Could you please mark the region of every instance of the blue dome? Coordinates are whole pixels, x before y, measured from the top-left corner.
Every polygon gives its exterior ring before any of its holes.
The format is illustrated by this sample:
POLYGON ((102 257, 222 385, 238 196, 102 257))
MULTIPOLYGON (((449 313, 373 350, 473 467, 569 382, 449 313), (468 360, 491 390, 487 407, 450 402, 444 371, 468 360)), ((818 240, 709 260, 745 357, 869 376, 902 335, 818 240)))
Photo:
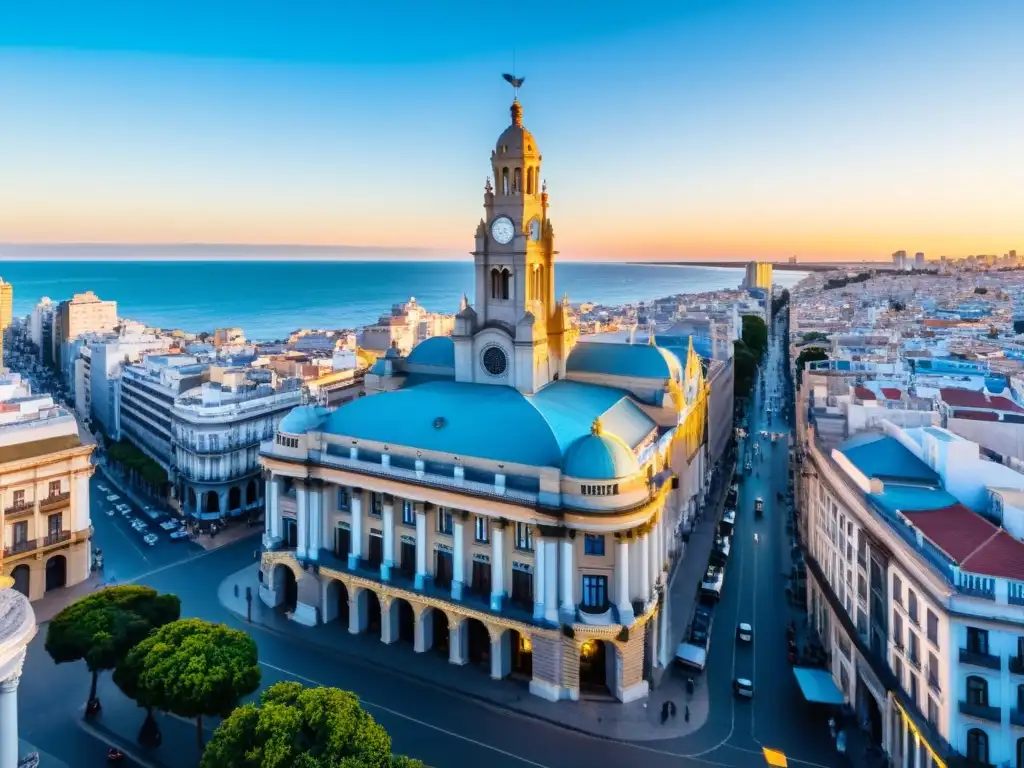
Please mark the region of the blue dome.
POLYGON ((562 467, 563 474, 575 478, 597 480, 610 480, 632 476, 640 472, 640 466, 634 454, 620 438, 595 431, 576 440, 566 452, 562 467))
POLYGON ((311 406, 299 406, 291 410, 281 421, 278 426, 278 431, 290 434, 304 434, 310 431, 319 429, 330 413, 328 409, 321 406, 309 405, 311 406))
POLYGON ((412 350, 407 359, 407 364, 449 368, 454 368, 455 362, 453 339, 445 336, 437 336, 426 339, 412 350))
POLYGON ((630 344, 610 342, 579 342, 571 351, 566 363, 567 371, 607 375, 680 380, 683 367, 678 357, 670 351, 647 343, 630 344))

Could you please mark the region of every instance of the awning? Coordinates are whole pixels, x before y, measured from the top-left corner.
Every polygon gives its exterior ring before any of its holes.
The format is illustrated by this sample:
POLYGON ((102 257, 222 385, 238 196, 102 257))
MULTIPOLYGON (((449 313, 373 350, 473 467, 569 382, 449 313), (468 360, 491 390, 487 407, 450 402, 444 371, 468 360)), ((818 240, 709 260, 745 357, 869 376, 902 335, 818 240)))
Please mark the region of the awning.
POLYGON ((845 704, 845 695, 839 690, 828 671, 814 668, 794 667, 793 671, 805 699, 810 702, 837 705, 845 704))

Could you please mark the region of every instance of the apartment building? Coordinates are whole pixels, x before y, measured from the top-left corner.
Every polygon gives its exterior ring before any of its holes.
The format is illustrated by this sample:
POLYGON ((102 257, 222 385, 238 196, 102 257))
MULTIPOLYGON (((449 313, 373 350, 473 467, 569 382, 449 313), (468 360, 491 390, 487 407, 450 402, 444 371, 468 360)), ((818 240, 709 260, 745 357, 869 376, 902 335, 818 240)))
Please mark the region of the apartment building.
POLYGON ((103 301, 91 291, 74 295, 71 300, 61 301, 53 317, 54 329, 52 335, 52 356, 59 371, 65 372, 65 379, 70 385, 70 379, 73 373, 66 364, 70 353, 67 347, 68 343, 87 333, 105 333, 114 331, 118 324, 116 301, 103 301))
POLYGON ((902 428, 882 418, 855 435, 843 404, 830 395, 822 373, 806 373, 798 406, 799 530, 807 564, 809 621, 830 654, 832 678, 855 707, 872 738, 898 767, 951 766, 962 755, 974 765, 1024 766, 1024 545, 992 511, 999 487, 1011 495, 1024 488, 1024 475, 984 458, 976 445, 936 426, 902 428))
POLYGON ((64 587, 75 585, 88 577, 91 566, 89 480, 94 470, 90 458, 94 446, 87 436, 80 436, 75 416, 55 405, 50 395, 33 395, 17 374, 4 374, 0 379, 0 516, 3 528, 3 554, 0 570, 14 580, 14 588, 33 601, 64 587))

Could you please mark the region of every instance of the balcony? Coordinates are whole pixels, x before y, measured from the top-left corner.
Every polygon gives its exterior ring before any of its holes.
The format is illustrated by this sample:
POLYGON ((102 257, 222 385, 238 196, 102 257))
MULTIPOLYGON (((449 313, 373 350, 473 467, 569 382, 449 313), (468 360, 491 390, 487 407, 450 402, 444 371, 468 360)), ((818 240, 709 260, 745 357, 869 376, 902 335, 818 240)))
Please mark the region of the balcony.
POLYGON ((35 507, 32 502, 24 502, 12 505, 4 510, 4 514, 6 518, 11 519, 26 516, 34 513, 35 507))
POLYGON ((59 546, 65 543, 88 539, 92 533, 91 528, 76 534, 70 531, 60 531, 41 538, 20 541, 9 547, 4 547, 4 555, 7 557, 59 546))
POLYGON ((71 531, 59 531, 50 534, 43 539, 41 547, 49 547, 71 540, 72 536, 71 531))
POLYGON ((5 557, 8 557, 33 551, 38 548, 37 540, 26 540, 18 541, 9 547, 4 547, 4 553, 5 557))
POLYGON ((57 494, 53 494, 41 500, 39 504, 41 512, 48 512, 69 506, 71 496, 70 491, 57 494))
POLYGON ((1024 709, 1018 708, 1014 708, 1010 710, 1010 723, 1013 725, 1024 727, 1024 709))
POLYGON ((989 669, 998 670, 1001 668, 1000 658, 991 654, 973 651, 963 648, 959 648, 959 661, 964 664, 968 664, 989 669))
POLYGON ((1024 656, 1011 656, 1009 660, 1009 671, 1013 674, 1020 675, 1024 675, 1024 656))
POLYGON ((998 724, 1001 720, 1000 709, 993 706, 977 704, 965 701, 959 701, 959 708, 960 713, 968 716, 993 722, 998 724))

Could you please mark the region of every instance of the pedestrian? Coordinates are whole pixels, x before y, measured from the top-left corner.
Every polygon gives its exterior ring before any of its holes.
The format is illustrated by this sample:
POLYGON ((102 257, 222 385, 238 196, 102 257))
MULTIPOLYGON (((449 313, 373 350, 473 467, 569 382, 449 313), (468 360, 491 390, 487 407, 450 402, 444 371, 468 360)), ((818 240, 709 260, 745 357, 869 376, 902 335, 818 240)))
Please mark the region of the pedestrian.
POLYGON ((687 723, 690 721, 690 711, 688 705, 684 707, 684 718, 687 723))
POLYGON ((668 718, 669 714, 669 701, 665 701, 661 709, 661 723, 665 724, 668 718))
POLYGON ((669 701, 670 709, 670 716, 674 718, 677 714, 677 705, 673 701, 669 701))

